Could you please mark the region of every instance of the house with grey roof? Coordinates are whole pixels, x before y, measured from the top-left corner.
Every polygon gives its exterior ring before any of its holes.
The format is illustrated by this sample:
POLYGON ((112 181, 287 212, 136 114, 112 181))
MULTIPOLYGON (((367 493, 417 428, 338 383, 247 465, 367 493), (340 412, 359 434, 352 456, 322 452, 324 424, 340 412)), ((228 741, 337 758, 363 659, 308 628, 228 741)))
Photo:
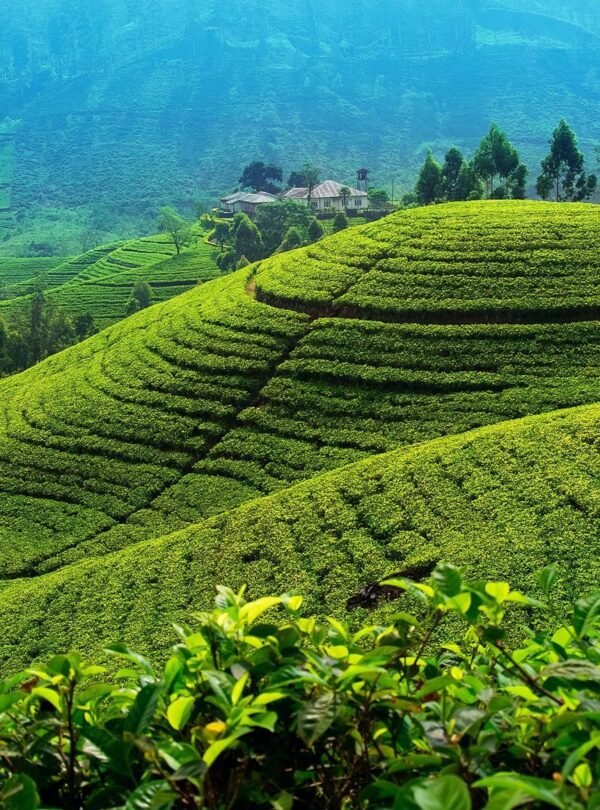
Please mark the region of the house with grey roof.
POLYGON ((292 200, 310 206, 314 213, 344 210, 357 212, 368 208, 368 195, 366 191, 346 186, 333 180, 326 180, 313 188, 309 196, 309 188, 292 188, 278 196, 265 192, 251 193, 239 191, 221 199, 221 210, 226 214, 234 214, 242 211, 251 217, 255 216, 259 206, 280 200, 292 200))
POLYGON ((235 192, 237 193, 221 198, 221 210, 226 213, 233 214, 240 212, 245 213, 252 217, 256 214, 257 208, 262 205, 272 203, 277 201, 278 197, 267 192, 250 193, 246 192, 235 192))
MULTIPOLYGON (((326 180, 313 188, 310 197, 310 203, 311 209, 321 212, 341 210, 366 210, 368 206, 368 195, 366 191, 346 186, 333 180, 326 180), (346 192, 342 193, 343 188, 346 192)), ((289 199, 309 205, 309 188, 293 188, 281 194, 281 199, 289 199)))

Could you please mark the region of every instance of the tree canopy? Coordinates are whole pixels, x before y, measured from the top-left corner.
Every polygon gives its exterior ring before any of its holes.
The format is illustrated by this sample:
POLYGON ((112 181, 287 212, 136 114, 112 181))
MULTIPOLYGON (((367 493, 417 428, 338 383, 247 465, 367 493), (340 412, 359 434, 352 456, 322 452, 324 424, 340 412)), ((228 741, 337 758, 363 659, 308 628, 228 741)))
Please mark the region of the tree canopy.
POLYGON ((183 247, 190 245, 193 239, 193 232, 190 224, 173 208, 168 206, 162 208, 159 213, 158 225, 160 230, 170 236, 176 249, 178 256, 183 247))
POLYGON ((349 221, 345 211, 340 211, 334 216, 333 227, 333 232, 336 233, 347 228, 349 224, 349 221))
POLYGON ((134 314, 134 313, 146 308, 151 305, 153 297, 152 289, 148 283, 143 279, 138 279, 134 284, 126 309, 128 315, 134 314))
POLYGON ((486 184, 489 196, 493 195, 495 188, 495 182, 499 179, 508 180, 518 168, 520 164, 519 154, 508 138, 505 132, 493 123, 481 142, 475 154, 473 161, 474 168, 477 174, 486 184))
MULTIPOLYGON (((420 171, 416 185, 414 199, 417 204, 424 205, 440 202, 450 202, 482 199, 483 195, 493 198, 506 198, 521 199, 526 196, 527 167, 520 162, 518 153, 505 134, 496 124, 492 124, 489 131, 481 141, 472 160, 468 161, 458 147, 452 147, 447 151, 442 166, 438 162, 430 150, 420 171), (498 185, 498 180, 505 181, 498 185)), ((413 204, 413 198, 409 195, 404 195, 404 205, 413 204)))
POLYGON ((303 172, 297 171, 292 171, 289 176, 287 183, 288 188, 307 188, 307 182, 306 177, 303 172))
MULTIPOLYGON (((463 187, 464 183, 461 183, 461 173, 466 165, 466 162, 461 151, 457 147, 453 147, 447 151, 441 173, 441 191, 444 198, 449 201, 459 201, 462 197, 463 187)), ((469 191, 464 199, 467 199, 469 191)))
POLYGON ((370 188, 368 194, 369 206, 374 209, 379 209, 379 210, 387 208, 390 202, 390 198, 388 194, 384 189, 376 188, 370 188))
POLYGON ((309 208, 305 205, 292 200, 283 200, 264 206, 258 206, 255 222, 262 236, 265 253, 269 255, 279 248, 287 232, 293 227, 298 228, 302 234, 307 234, 307 229, 314 218, 309 208))
POLYGON ((306 181, 306 186, 308 189, 308 197, 309 205, 312 198, 312 191, 319 183, 321 170, 315 165, 309 162, 306 162, 301 170, 306 181))
POLYGON ((234 225, 234 250, 238 259, 244 256, 252 263, 264 257, 264 246, 261 234, 255 223, 246 214, 239 214, 234 225))
POLYGON ((593 174, 587 175, 585 171, 585 162, 584 157, 578 146, 575 133, 563 118, 554 131, 549 142, 550 148, 549 154, 543 160, 541 166, 542 171, 537 180, 536 189, 539 195, 544 199, 548 199, 552 193, 555 198, 556 202, 567 201, 581 201, 589 198, 596 188, 597 184, 597 176, 593 174))
POLYGON ((265 191, 276 195, 281 189, 280 185, 282 182, 283 176, 281 168, 271 164, 266 164, 261 161, 255 161, 244 168, 238 182, 243 189, 250 189, 255 192, 265 191))
POLYGON ((415 191, 420 205, 428 205, 437 201, 440 192, 442 177, 442 168, 436 160, 430 150, 427 155, 424 163, 419 173, 415 191))

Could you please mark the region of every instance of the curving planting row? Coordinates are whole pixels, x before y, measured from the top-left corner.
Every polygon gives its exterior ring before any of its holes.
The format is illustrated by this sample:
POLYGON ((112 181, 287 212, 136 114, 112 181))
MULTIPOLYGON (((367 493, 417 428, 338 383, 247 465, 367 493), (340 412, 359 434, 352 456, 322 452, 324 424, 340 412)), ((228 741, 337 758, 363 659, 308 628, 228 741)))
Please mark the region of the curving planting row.
MULTIPOLYGON (((402 214, 220 279, 131 318, 0 386, 0 578, 30 577, 169 532, 371 455, 535 413, 600 401, 600 383, 596 374, 600 332, 598 322, 457 325, 401 324, 362 318, 321 317, 309 306, 312 299, 329 311, 372 271, 371 266, 420 243, 455 249, 471 234, 464 255, 477 255, 477 248, 493 242, 524 247, 538 228, 545 252, 553 232, 563 273, 569 272, 570 293, 581 306, 589 303, 589 267, 593 265, 594 241, 578 268, 567 269, 563 242, 575 245, 578 231, 583 242, 596 215, 587 206, 553 206, 514 203, 447 206, 402 214), (275 307, 250 295, 255 284, 259 299, 278 286, 296 305, 275 307)), ((60 289, 99 302, 129 289, 119 284, 150 268, 159 284, 176 280, 169 268, 181 265, 182 278, 196 267, 203 251, 149 264, 163 241, 141 240, 139 267, 134 269, 134 247, 122 248, 111 264, 90 269, 88 281, 74 280, 60 289)), ((529 272, 543 297, 544 271, 538 255, 529 272)), ((508 250, 521 255, 502 277, 523 279, 523 250, 508 250)), ((485 261, 471 277, 485 277, 485 261)), ((466 297, 468 287, 465 274, 460 283, 466 297)))
POLYGON ((600 310, 600 214, 597 207, 583 204, 570 207, 531 202, 490 202, 453 204, 398 213, 381 222, 339 236, 334 253, 324 249, 323 245, 288 257, 285 253, 263 264, 256 278, 256 294, 259 300, 312 313, 400 322, 407 321, 436 323, 577 321, 597 318, 600 310))
MULTIPOLYGON (((438 560, 447 560, 464 567, 472 579, 510 580, 533 595, 537 592, 537 573, 550 561, 558 563, 558 583, 553 592, 552 610, 561 615, 575 595, 596 587, 600 569, 597 547, 600 516, 597 482, 600 471, 598 448, 599 406, 590 406, 503 424, 372 458, 235 509, 177 533, 96 559, 88 559, 29 581, 6 583, 0 591, 0 669, 11 671, 64 649, 75 648, 97 659, 106 645, 118 639, 157 661, 176 639, 170 625, 211 606, 215 583, 227 582, 235 589, 247 584, 249 598, 297 589, 309 595, 307 610, 343 616, 347 600, 357 607, 360 620, 369 601, 369 585, 387 576, 431 571, 438 560)), ((385 612, 399 610, 394 603, 368 623, 386 622, 385 612)))
MULTIPOLYGON (((220 273, 213 258, 213 249, 201 242, 177 257, 173 243, 165 236, 153 236, 97 248, 49 270, 45 276, 48 299, 57 306, 63 307, 70 315, 91 314, 97 327, 103 328, 125 317, 127 304, 134 284, 140 278, 150 284, 155 302, 168 300, 202 282, 215 278, 220 273)), ((29 293, 34 279, 30 277, 22 282, 7 287, 6 291, 10 296, 9 300, 0 302, 0 317, 9 318, 15 312, 27 306, 29 293)), ((0 262, 0 280, 3 267, 0 262)))
POLYGON ((55 558, 124 520, 145 506, 167 486, 180 478, 228 429, 237 412, 252 403, 273 368, 285 354, 305 319, 276 311, 262 329, 263 318, 254 316, 252 331, 220 324, 211 314, 218 298, 220 311, 241 305, 252 308, 238 280, 224 279, 171 303, 167 320, 157 306, 3 384, 0 448, 0 492, 5 493, 4 506, 0 499, 0 515, 13 510, 12 498, 19 497, 22 530, 15 532, 11 543, 3 544, 0 573, 4 577, 30 575, 59 563, 55 558), (27 514, 43 513, 47 508, 65 516, 65 522, 45 523, 32 544, 27 514))

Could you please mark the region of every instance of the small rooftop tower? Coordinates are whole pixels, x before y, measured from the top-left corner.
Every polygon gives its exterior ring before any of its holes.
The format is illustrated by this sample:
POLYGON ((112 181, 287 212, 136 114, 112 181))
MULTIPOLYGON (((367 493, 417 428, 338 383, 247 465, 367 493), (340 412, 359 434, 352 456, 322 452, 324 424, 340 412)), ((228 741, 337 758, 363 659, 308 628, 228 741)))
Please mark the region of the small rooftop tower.
POLYGON ((361 190, 368 191, 369 187, 369 172, 366 168, 362 168, 357 171, 357 189, 361 190))

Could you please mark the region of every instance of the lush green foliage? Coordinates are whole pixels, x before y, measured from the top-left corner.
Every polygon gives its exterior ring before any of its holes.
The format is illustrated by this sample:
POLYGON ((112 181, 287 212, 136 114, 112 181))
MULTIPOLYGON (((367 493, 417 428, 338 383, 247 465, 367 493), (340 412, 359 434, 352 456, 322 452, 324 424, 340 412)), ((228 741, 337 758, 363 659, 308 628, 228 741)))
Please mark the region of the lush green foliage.
POLYGON ((172 241, 177 253, 175 254, 180 255, 182 248, 189 246, 195 237, 190 223, 185 220, 173 207, 167 206, 160 209, 158 220, 158 226, 160 231, 168 235, 172 241))
MULTIPOLYGON (((487 197, 493 199, 525 199, 528 168, 520 163, 519 154, 506 135, 496 124, 492 124, 488 132, 481 141, 471 160, 467 161, 460 150, 454 147, 447 151, 443 167, 437 162, 430 150, 419 173, 414 193, 414 201, 421 205, 443 202, 478 200, 484 196, 484 190, 487 197)), ((406 205, 414 204, 408 194, 404 199, 406 205)))
POLYGON ((274 165, 265 165, 265 163, 260 161, 255 161, 245 167, 238 182, 242 189, 250 189, 255 192, 264 191, 269 193, 276 194, 281 191, 282 175, 282 170, 274 165))
MULTIPOLYGON (((495 187, 496 180, 505 181, 502 194, 497 196, 505 197, 512 196, 509 192, 520 165, 519 154, 506 135, 496 124, 492 124, 488 132, 481 141, 473 159, 473 168, 477 176, 486 184, 488 195, 492 198, 502 187, 495 187)), ((521 172, 522 178, 521 193, 515 196, 523 197, 527 170, 521 172)))
MULTIPOLYGON (((245 213, 239 212, 229 220, 204 214, 200 221, 202 226, 209 231, 208 238, 219 246, 221 251, 216 259, 217 265, 224 271, 240 268, 258 260, 316 242, 324 236, 325 229, 307 206, 292 200, 283 200, 259 207, 253 221, 245 213)), ((341 230, 340 221, 336 216, 332 223, 332 231, 341 230)), ((343 217, 344 228, 349 224, 346 216, 341 212, 338 216, 343 217)), ((352 224, 363 224, 363 219, 352 224)))
MULTIPOLYGON (((114 532, 62 552, 62 562, 83 557, 82 561, 41 576, 5 583, 0 592, 0 667, 10 671, 57 651, 75 648, 98 657, 103 646, 118 638, 157 658, 169 640, 168 620, 183 622, 190 611, 209 608, 214 583, 227 579, 235 589, 247 584, 253 597, 294 587, 307 594, 310 610, 344 616, 346 601, 370 607, 370 584, 397 572, 428 572, 438 560, 452 560, 477 578, 510 579, 532 593, 537 590, 536 572, 553 560, 560 564, 559 582, 550 602, 561 616, 573 598, 597 585, 600 569, 596 548, 599 526, 597 479, 600 472, 598 448, 599 408, 594 406, 491 427, 376 457, 233 509, 236 493, 218 463, 172 489, 156 506, 174 510, 167 519, 191 520, 210 495, 223 511, 225 497, 230 498, 229 511, 172 535, 133 545, 116 553, 107 553, 125 539, 114 532)), ((129 529, 139 540, 168 521, 156 510, 129 529)), ((288 440, 286 461, 290 464, 301 458, 303 448, 288 440)))
POLYGON ((415 188, 415 194, 420 205, 429 205, 437 201, 441 192, 442 174, 442 167, 434 158, 430 150, 427 155, 424 163, 420 170, 415 188))
POLYGON ((88 314, 83 314, 71 319, 62 308, 57 308, 48 301, 41 287, 33 293, 26 306, 15 313, 8 324, 0 320, 0 375, 5 376, 32 366, 49 356, 89 337, 97 331, 92 317, 88 314))
POLYGON ((600 218, 597 207, 580 205, 565 211, 555 206, 528 202, 488 202, 454 205, 398 213, 366 228, 351 231, 339 240, 333 257, 329 244, 317 244, 302 255, 279 258, 263 266, 256 282, 260 300, 280 300, 285 305, 309 308, 316 307, 348 317, 451 323, 533 321, 595 318, 600 303, 595 280, 598 274, 600 218))
POLYGON ((539 195, 545 200, 550 196, 555 196, 556 202, 563 201, 581 201, 589 198, 595 190, 597 185, 597 176, 593 174, 587 175, 584 169, 584 157, 578 148, 575 135, 565 120, 561 120, 558 126, 554 131, 550 143, 550 151, 548 155, 542 162, 542 173, 538 178, 536 187, 539 195))
POLYGON ((324 0, 307 10, 305 0, 260 3, 255 0, 232 0, 226 5, 185 0, 98 0, 93 5, 64 0, 4 0, 0 10, 4 46, 0 55, 0 110, 21 125, 0 141, 0 208, 11 203, 28 221, 11 223, 8 232, 38 230, 38 241, 63 241, 65 230, 74 235, 68 253, 80 251, 79 235, 93 224, 103 233, 103 241, 154 227, 157 210, 163 203, 191 207, 195 200, 215 199, 256 155, 285 168, 285 176, 310 156, 318 165, 351 183, 361 163, 371 168, 373 181, 389 190, 395 173, 397 188, 410 186, 428 145, 441 150, 455 142, 466 151, 474 149, 488 120, 497 120, 515 139, 524 162, 539 165, 553 116, 559 113, 576 122, 586 152, 593 146, 600 89, 595 81, 600 20, 595 0, 499 0, 493 4, 476 2, 370 0, 360 4, 324 0))
MULTIPOLYGON (((86 651, 115 633, 137 643, 210 590, 213 581, 249 582, 257 593, 285 589, 289 580, 334 611, 367 583, 406 563, 426 564, 436 548, 487 576, 490 567, 507 564, 505 548, 512 543, 512 578, 521 585, 551 552, 540 539, 543 528, 554 559, 573 558, 573 586, 597 574, 590 550, 598 523, 592 492, 594 410, 581 417, 552 420, 475 434, 482 455, 470 453, 471 443, 423 445, 430 440, 533 414, 599 401, 597 321, 580 320, 595 311, 598 217, 594 207, 505 202, 441 206, 401 213, 202 285, 173 300, 148 309, 14 379, 0 383, 3 419, 0 425, 0 611, 5 632, 1 655, 5 666, 70 645, 73 631, 86 651), (375 461, 371 478, 360 469, 286 493, 290 485, 398 447, 408 452, 375 461), (390 469, 389 497, 369 519, 384 469, 390 469), (365 306, 361 286, 371 279, 378 300, 365 306), (274 493, 278 497, 235 512, 239 504, 274 493), (388 521, 395 498, 404 499, 402 513, 388 521), (534 482, 541 499, 521 500, 534 482), (391 470, 408 470, 397 490, 391 470), (530 295, 525 313, 513 290, 530 295), (560 283, 570 290, 567 300, 559 300, 560 283), (173 540, 160 538, 192 526, 173 540), (439 308, 446 294, 442 325, 439 308)), ((175 260, 187 272, 197 267, 198 255, 191 251, 149 267, 155 278, 168 278, 175 260)), ((123 269, 123 306, 143 268, 123 269)), ((153 257, 155 240, 141 240, 153 257)))
MULTIPOLYGON (((203 281, 213 278, 219 273, 213 257, 213 248, 200 242, 177 256, 171 236, 154 236, 94 249, 81 256, 55 266, 44 273, 43 282, 49 302, 62 309, 73 319, 82 314, 90 314, 98 326, 102 328, 126 316, 129 299, 135 283, 140 280, 150 284, 154 301, 166 300, 203 281)), ((5 300, 0 301, 0 319, 9 322, 15 314, 28 309, 31 291, 40 281, 36 275, 26 279, 7 284, 3 291, 5 300)), ((18 260, 10 260, 13 267, 18 260)), ((0 280, 2 271, 0 264, 0 280)))
POLYGON ((295 228, 300 232, 303 242, 307 244, 317 241, 324 233, 317 228, 320 224, 312 214, 307 206, 290 200, 286 200, 261 207, 257 210, 256 223, 263 240, 265 255, 271 255, 279 248, 290 229, 295 228))
MULTIPOLYGON (((69 808, 151 807, 160 810, 177 807, 232 808, 339 808, 435 810, 532 806, 574 810, 595 807, 600 796, 597 698, 600 687, 600 593, 578 599, 568 624, 548 632, 529 631, 521 646, 510 645, 503 623, 508 610, 544 608, 503 581, 467 581, 456 566, 438 565, 427 582, 393 578, 383 584, 388 595, 403 596, 403 610, 394 614, 387 625, 364 625, 356 633, 333 617, 325 622, 301 616, 302 597, 292 594, 247 601, 242 594, 220 586, 214 611, 200 615, 179 629, 180 641, 160 674, 143 657, 119 643, 109 650, 127 665, 111 682, 97 682, 104 668, 85 665, 77 654, 55 656, 46 666, 36 666, 2 684, 0 695, 0 771, 4 808, 29 810, 48 805, 69 808), (440 636, 447 633, 456 641, 441 643, 440 636)), ((540 586, 547 595, 557 574, 552 565, 539 573, 540 586)))

